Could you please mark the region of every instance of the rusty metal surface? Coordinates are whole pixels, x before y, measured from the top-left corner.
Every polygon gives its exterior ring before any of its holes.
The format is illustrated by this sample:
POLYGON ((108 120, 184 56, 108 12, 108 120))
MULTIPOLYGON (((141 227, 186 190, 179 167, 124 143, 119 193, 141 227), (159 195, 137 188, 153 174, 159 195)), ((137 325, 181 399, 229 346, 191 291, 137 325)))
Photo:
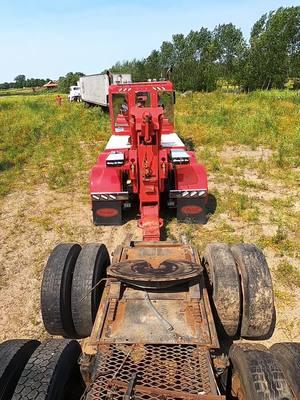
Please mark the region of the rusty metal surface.
POLYGON ((137 373, 132 390, 132 400, 147 400, 196 399, 219 399, 223 398, 217 395, 216 388, 212 388, 212 371, 210 371, 208 350, 194 345, 135 345, 131 346, 125 345, 101 345, 96 357, 92 383, 86 394, 86 400, 98 400, 105 399, 122 400, 132 382, 132 375, 137 373))
MULTIPOLYGON (((179 343, 191 343, 204 345, 210 347, 218 347, 217 335, 214 329, 210 309, 207 310, 208 300, 206 290, 200 287, 199 282, 193 286, 181 286, 172 292, 147 291, 140 289, 128 287, 122 283, 119 300, 108 293, 107 299, 102 299, 102 306, 100 310, 102 317, 98 316, 90 340, 103 343, 179 343), (165 328, 164 320, 174 328, 170 331, 165 328), (148 296, 152 304, 149 304, 148 296), (158 317, 158 313, 162 318, 158 317)), ((112 293, 116 293, 113 282, 110 286, 112 293)))
MULTIPOLYGON (((82 344, 84 354, 92 356, 93 362, 91 374, 85 382, 90 383, 86 399, 104 399, 123 400, 132 391, 132 399, 140 400, 203 399, 219 399, 212 368, 209 349, 219 348, 218 340, 203 275, 201 274, 177 286, 161 289, 146 289, 136 287, 112 277, 107 280, 91 335, 82 344), (134 379, 134 387, 130 387, 134 379)), ((114 263, 142 259, 148 261, 154 269, 168 259, 180 259, 192 263, 200 264, 199 254, 192 246, 165 242, 157 243, 135 243, 123 247, 114 254, 114 263)))
POLYGON ((106 331, 108 337, 102 336, 103 341, 107 340, 116 342, 131 343, 181 343, 192 342, 196 340, 203 342, 203 338, 199 337, 195 338, 195 334, 197 335, 193 326, 186 323, 186 314, 197 315, 202 322, 199 310, 192 310, 180 301, 168 300, 152 300, 156 310, 174 327, 173 331, 168 331, 165 326, 151 309, 146 301, 133 301, 120 304, 116 317, 116 323, 111 324, 106 331))
MULTIPOLYGON (((193 280, 175 287, 162 290, 146 290, 132 287, 125 283, 121 283, 113 278, 108 282, 105 288, 92 332, 91 337, 84 342, 84 351, 88 354, 96 354, 97 344, 102 343, 162 343, 180 343, 205 345, 210 348, 218 348, 219 345, 209 301, 202 274, 193 280), (168 323, 174 328, 171 332, 165 328, 168 323)), ((167 254, 180 252, 185 255, 188 262, 199 263, 198 255, 191 246, 163 242, 156 245, 149 243, 137 243, 134 247, 128 246, 118 253, 123 260, 127 252, 132 251, 131 257, 138 251, 138 255, 148 256, 152 264, 152 254, 161 259, 165 258, 167 254)))
POLYGON ((135 286, 146 288, 153 288, 157 289, 162 288, 166 288, 177 285, 192 279, 200 275, 203 271, 203 267, 200 265, 184 259, 178 260, 166 259, 160 263, 158 267, 151 264, 152 260, 148 261, 144 260, 129 259, 129 260, 112 264, 107 270, 107 275, 118 279, 123 282, 131 284, 135 286))
MULTIPOLYGON (((136 260, 141 260, 141 259, 149 261, 153 268, 158 268, 161 263, 167 259, 185 260, 189 262, 194 262, 199 263, 195 256, 194 249, 190 246, 176 243, 166 242, 151 243, 143 242, 137 242, 132 246, 124 247, 120 257, 119 261, 136 260)), ((116 262, 116 259, 113 260, 116 262)))

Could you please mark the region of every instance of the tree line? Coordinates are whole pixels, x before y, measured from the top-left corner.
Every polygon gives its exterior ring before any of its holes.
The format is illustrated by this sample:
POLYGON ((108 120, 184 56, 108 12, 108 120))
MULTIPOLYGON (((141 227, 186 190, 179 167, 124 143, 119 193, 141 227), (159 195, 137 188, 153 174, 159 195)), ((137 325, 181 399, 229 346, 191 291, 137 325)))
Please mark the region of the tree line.
MULTIPOLYGON (((0 83, 0 89, 15 89, 27 87, 31 88, 35 88, 40 87, 51 80, 49 78, 45 79, 37 79, 33 78, 27 79, 25 75, 18 75, 14 80, 14 82, 8 82, 0 83)), ((64 93, 68 93, 71 85, 76 85, 80 77, 85 75, 81 72, 70 72, 63 76, 59 77, 58 82, 58 90, 64 93)))
POLYGON ((134 81, 143 81, 153 77, 157 79, 165 77, 168 70, 172 68, 172 79, 177 90, 211 91, 222 85, 236 86, 245 91, 260 89, 283 88, 289 79, 294 82, 294 87, 300 88, 300 6, 294 7, 281 8, 263 15, 252 27, 250 38, 248 44, 240 29, 231 23, 218 25, 212 31, 203 27, 197 31, 190 31, 189 35, 178 34, 172 35, 172 41, 164 41, 159 50, 153 50, 148 57, 140 60, 134 59, 130 61, 118 62, 110 68, 112 72, 131 73, 134 81))
POLYGON ((31 78, 27 79, 25 75, 18 75, 14 80, 13 82, 8 82, 0 83, 0 89, 9 89, 14 88, 16 89, 26 87, 31 88, 38 87, 42 86, 50 80, 49 78, 45 79, 35 78, 31 78))
MULTIPOLYGON (((167 72, 172 70, 172 80, 177 90, 213 91, 222 85, 248 91, 259 89, 284 88, 287 82, 291 83, 292 88, 300 89, 300 6, 294 7, 283 7, 263 15, 252 27, 249 42, 246 41, 240 29, 231 23, 218 25, 212 30, 202 27, 197 31, 191 31, 186 36, 182 34, 174 34, 171 41, 164 41, 161 45, 159 50, 154 50, 144 59, 118 62, 110 68, 110 72, 131 73, 134 81, 143 81, 153 78, 159 79, 167 77, 167 72)), ((50 79, 26 79, 25 75, 18 75, 13 82, 0 84, 0 89, 44 86, 50 79)), ((61 76, 58 81, 60 91, 68 93, 70 85, 76 85, 79 77, 85 75, 80 72, 70 72, 65 76, 61 76)))

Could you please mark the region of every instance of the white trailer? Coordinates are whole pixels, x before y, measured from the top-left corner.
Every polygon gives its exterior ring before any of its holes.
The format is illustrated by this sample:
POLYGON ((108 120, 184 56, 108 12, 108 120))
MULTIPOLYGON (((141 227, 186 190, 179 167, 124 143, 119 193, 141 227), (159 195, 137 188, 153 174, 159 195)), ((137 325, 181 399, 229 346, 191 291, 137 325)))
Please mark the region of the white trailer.
POLYGON ((131 74, 118 74, 114 73, 110 75, 110 79, 107 74, 96 74, 80 77, 79 82, 81 97, 82 101, 89 105, 98 105, 104 107, 108 107, 109 103, 108 100, 108 96, 109 84, 127 83, 131 83, 131 74), (111 82, 108 81, 111 80, 111 82))

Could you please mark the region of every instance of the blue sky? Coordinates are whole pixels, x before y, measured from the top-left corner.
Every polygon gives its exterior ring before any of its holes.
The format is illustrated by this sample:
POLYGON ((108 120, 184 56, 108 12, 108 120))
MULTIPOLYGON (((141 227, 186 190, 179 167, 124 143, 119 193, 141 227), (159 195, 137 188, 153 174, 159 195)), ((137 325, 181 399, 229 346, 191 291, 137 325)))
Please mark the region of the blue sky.
POLYGON ((241 28, 247 39, 253 23, 264 13, 282 6, 297 6, 297 1, 257 0, 231 0, 227 1, 215 0, 198 1, 194 0, 153 0, 149 1, 125 0, 112 0, 108 1, 96 0, 0 0, 0 82, 11 81, 19 74, 24 74, 28 77, 47 77, 55 79, 71 71, 80 71, 88 74, 98 72, 110 66, 119 60, 145 57, 154 49, 158 49, 163 40, 171 40, 173 33, 188 33, 191 29, 197 30, 202 26, 212 29, 218 24, 231 22, 241 28))

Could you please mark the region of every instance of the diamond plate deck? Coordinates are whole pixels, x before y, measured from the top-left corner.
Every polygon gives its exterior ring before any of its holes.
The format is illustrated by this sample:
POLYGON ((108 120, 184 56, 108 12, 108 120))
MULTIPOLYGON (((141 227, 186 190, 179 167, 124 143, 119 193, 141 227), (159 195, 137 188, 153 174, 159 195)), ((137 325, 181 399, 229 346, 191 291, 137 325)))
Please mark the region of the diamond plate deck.
POLYGON ((192 345, 135 345, 131 346, 125 345, 105 345, 100 348, 95 361, 93 381, 86 395, 86 400, 96 400, 105 399, 122 400, 135 372, 137 375, 131 398, 135 400, 150 400, 193 399, 205 397, 210 394, 211 386, 208 355, 207 349, 192 345))

